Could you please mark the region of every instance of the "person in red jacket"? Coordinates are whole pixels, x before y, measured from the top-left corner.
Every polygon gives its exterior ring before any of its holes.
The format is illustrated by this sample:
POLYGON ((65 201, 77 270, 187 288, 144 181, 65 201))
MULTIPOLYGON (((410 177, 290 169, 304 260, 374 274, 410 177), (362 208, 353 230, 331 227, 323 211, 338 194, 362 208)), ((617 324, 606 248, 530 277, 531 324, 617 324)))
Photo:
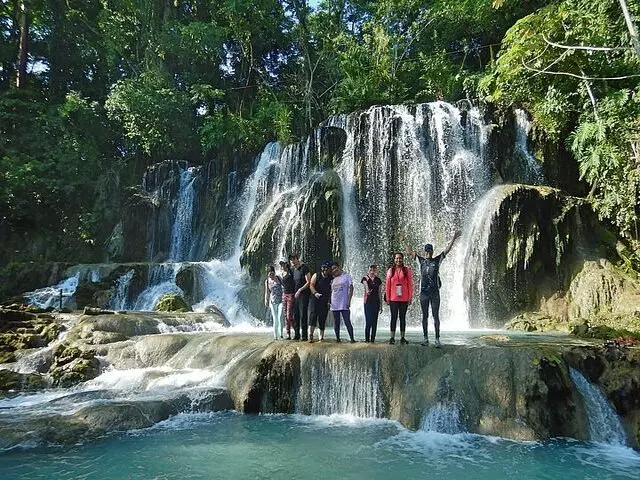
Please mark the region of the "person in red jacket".
POLYGON ((406 321, 406 315, 409 303, 411 302, 413 294, 413 279, 411 269, 404 265, 404 256, 401 252, 394 255, 394 265, 388 269, 386 277, 385 294, 385 300, 390 307, 391 319, 391 337, 388 344, 395 344, 395 334, 397 321, 399 316, 400 322, 401 345, 409 342, 405 339, 406 321))

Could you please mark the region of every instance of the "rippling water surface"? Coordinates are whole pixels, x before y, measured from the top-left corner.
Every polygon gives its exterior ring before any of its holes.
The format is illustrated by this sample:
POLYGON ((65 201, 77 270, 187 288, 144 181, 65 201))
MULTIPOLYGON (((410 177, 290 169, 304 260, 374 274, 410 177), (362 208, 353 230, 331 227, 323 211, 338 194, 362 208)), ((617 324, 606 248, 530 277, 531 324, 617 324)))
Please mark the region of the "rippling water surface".
POLYGON ((398 423, 385 420, 358 419, 347 416, 253 416, 230 413, 178 415, 152 428, 109 437, 92 443, 68 448, 57 447, 7 451, 0 455, 0 476, 3 480, 44 478, 51 479, 179 479, 217 478, 232 479, 257 478, 272 479, 335 478, 362 479, 417 478, 466 479, 611 479, 638 478, 640 455, 631 449, 571 440, 556 440, 549 442, 520 442, 468 434, 450 435, 420 431, 408 431, 398 423))

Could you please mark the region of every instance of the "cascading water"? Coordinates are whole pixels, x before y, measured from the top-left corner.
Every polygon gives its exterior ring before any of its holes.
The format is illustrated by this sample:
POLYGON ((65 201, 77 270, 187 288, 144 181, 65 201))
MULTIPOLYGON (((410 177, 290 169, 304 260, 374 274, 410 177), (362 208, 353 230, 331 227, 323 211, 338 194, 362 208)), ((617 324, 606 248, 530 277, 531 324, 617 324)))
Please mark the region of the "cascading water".
POLYGON ((55 285, 35 290, 31 292, 26 292, 24 296, 29 304, 43 309, 53 307, 71 308, 75 307, 74 295, 79 282, 80 274, 79 273, 66 279, 55 285))
POLYGON ((362 362, 352 359, 348 360, 340 356, 326 354, 310 364, 307 374, 309 381, 303 383, 298 394, 296 410, 301 413, 315 415, 324 415, 341 414, 367 418, 384 416, 384 411, 378 378, 379 374, 377 363, 362 362))
POLYGON ((581 395, 585 404, 590 435, 590 440, 615 445, 626 445, 626 434, 619 418, 600 389, 596 386, 592 384, 576 369, 570 367, 570 376, 581 395))
POLYGON ((531 129, 531 123, 525 111, 521 109, 516 109, 514 113, 516 120, 515 154, 521 161, 516 163, 520 168, 521 183, 533 185, 542 185, 545 179, 540 165, 529 151, 528 146, 528 136, 531 129))
MULTIPOLYGON (((479 111, 474 108, 464 113, 450 104, 437 102, 412 108, 404 106, 373 107, 364 114, 334 117, 327 123, 347 131, 347 140, 342 163, 338 168, 343 188, 346 263, 348 271, 364 273, 371 262, 389 266, 392 250, 404 251, 399 237, 404 236, 414 249, 427 242, 436 244, 436 250, 444 249, 456 231, 464 226, 470 207, 490 188, 491 168, 485 157, 489 127, 484 124, 479 111)), ((448 329, 468 328, 468 317, 460 315, 457 299, 463 295, 461 279, 454 275, 460 262, 460 249, 455 247, 440 272, 445 286, 442 291, 442 310, 448 329)))
POLYGON ((195 167, 189 167, 181 171, 180 176, 180 182, 171 236, 171 244, 170 248, 169 261, 177 262, 191 259, 190 254, 192 245, 193 215, 195 195, 195 189, 194 184, 197 178, 195 167))
POLYGON ((455 404, 446 405, 441 403, 438 403, 429 409, 423 420, 421 427, 421 430, 446 434, 453 434, 464 433, 464 429, 460 417, 460 408, 455 404))
POLYGON ((125 310, 127 307, 127 303, 129 296, 129 288, 132 280, 135 274, 135 270, 133 268, 118 278, 115 283, 115 291, 110 303, 110 307, 114 310, 125 310))
POLYGON ((151 266, 147 286, 140 294, 133 305, 133 310, 144 311, 152 311, 159 298, 166 294, 170 294, 183 295, 182 291, 175 283, 175 277, 181 265, 177 264, 159 264, 151 266))

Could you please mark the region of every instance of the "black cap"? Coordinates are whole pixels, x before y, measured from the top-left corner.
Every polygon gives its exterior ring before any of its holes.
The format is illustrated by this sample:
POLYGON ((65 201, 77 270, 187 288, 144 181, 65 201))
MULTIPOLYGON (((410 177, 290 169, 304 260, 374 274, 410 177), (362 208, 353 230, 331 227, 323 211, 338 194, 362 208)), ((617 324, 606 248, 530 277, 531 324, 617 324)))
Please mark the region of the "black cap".
POLYGON ((424 249, 425 251, 429 251, 433 252, 433 245, 431 244, 427 244, 424 247, 424 249))

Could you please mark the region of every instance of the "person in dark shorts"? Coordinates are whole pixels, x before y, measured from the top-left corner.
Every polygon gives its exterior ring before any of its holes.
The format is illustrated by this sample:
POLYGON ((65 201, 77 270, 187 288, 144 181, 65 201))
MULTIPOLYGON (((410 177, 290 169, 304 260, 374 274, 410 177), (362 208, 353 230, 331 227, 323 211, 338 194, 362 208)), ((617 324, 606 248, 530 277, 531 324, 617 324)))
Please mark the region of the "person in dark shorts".
POLYGON ((434 344, 437 349, 441 346, 440 339, 440 319, 439 315, 440 299, 440 295, 439 291, 441 284, 439 276, 439 271, 442 261, 450 251, 458 237, 460 236, 460 232, 456 231, 451 241, 442 253, 433 257, 433 244, 426 244, 424 247, 424 256, 412 251, 410 247, 405 243, 406 250, 410 258, 417 259, 420 264, 421 278, 420 301, 422 313, 423 340, 420 345, 426 346, 429 344, 428 335, 428 310, 430 304, 433 315, 435 335, 435 340, 434 344))
POLYGON ((364 303, 365 325, 365 342, 374 344, 377 328, 378 317, 381 310, 381 297, 380 292, 382 288, 382 281, 377 275, 377 265, 370 265, 368 273, 360 280, 364 287, 364 303))
POLYGON ((329 309, 329 303, 331 299, 332 265, 330 261, 326 261, 322 264, 320 273, 316 273, 311 277, 310 286, 311 294, 309 308, 309 342, 314 343, 314 332, 317 325, 319 332, 319 341, 323 342, 326 322, 329 309))
POLYGON ((304 264, 300 262, 298 254, 290 254, 289 260, 293 270, 293 276, 295 284, 295 291, 293 303, 294 325, 294 340, 307 340, 308 322, 308 308, 311 291, 309 289, 311 274, 310 269, 304 264))
POLYGON ((295 284, 291 267, 287 261, 284 260, 279 262, 280 268, 281 266, 280 276, 283 289, 283 300, 286 331, 287 335, 286 339, 291 341, 291 329, 294 323, 293 303, 295 291, 295 284))

